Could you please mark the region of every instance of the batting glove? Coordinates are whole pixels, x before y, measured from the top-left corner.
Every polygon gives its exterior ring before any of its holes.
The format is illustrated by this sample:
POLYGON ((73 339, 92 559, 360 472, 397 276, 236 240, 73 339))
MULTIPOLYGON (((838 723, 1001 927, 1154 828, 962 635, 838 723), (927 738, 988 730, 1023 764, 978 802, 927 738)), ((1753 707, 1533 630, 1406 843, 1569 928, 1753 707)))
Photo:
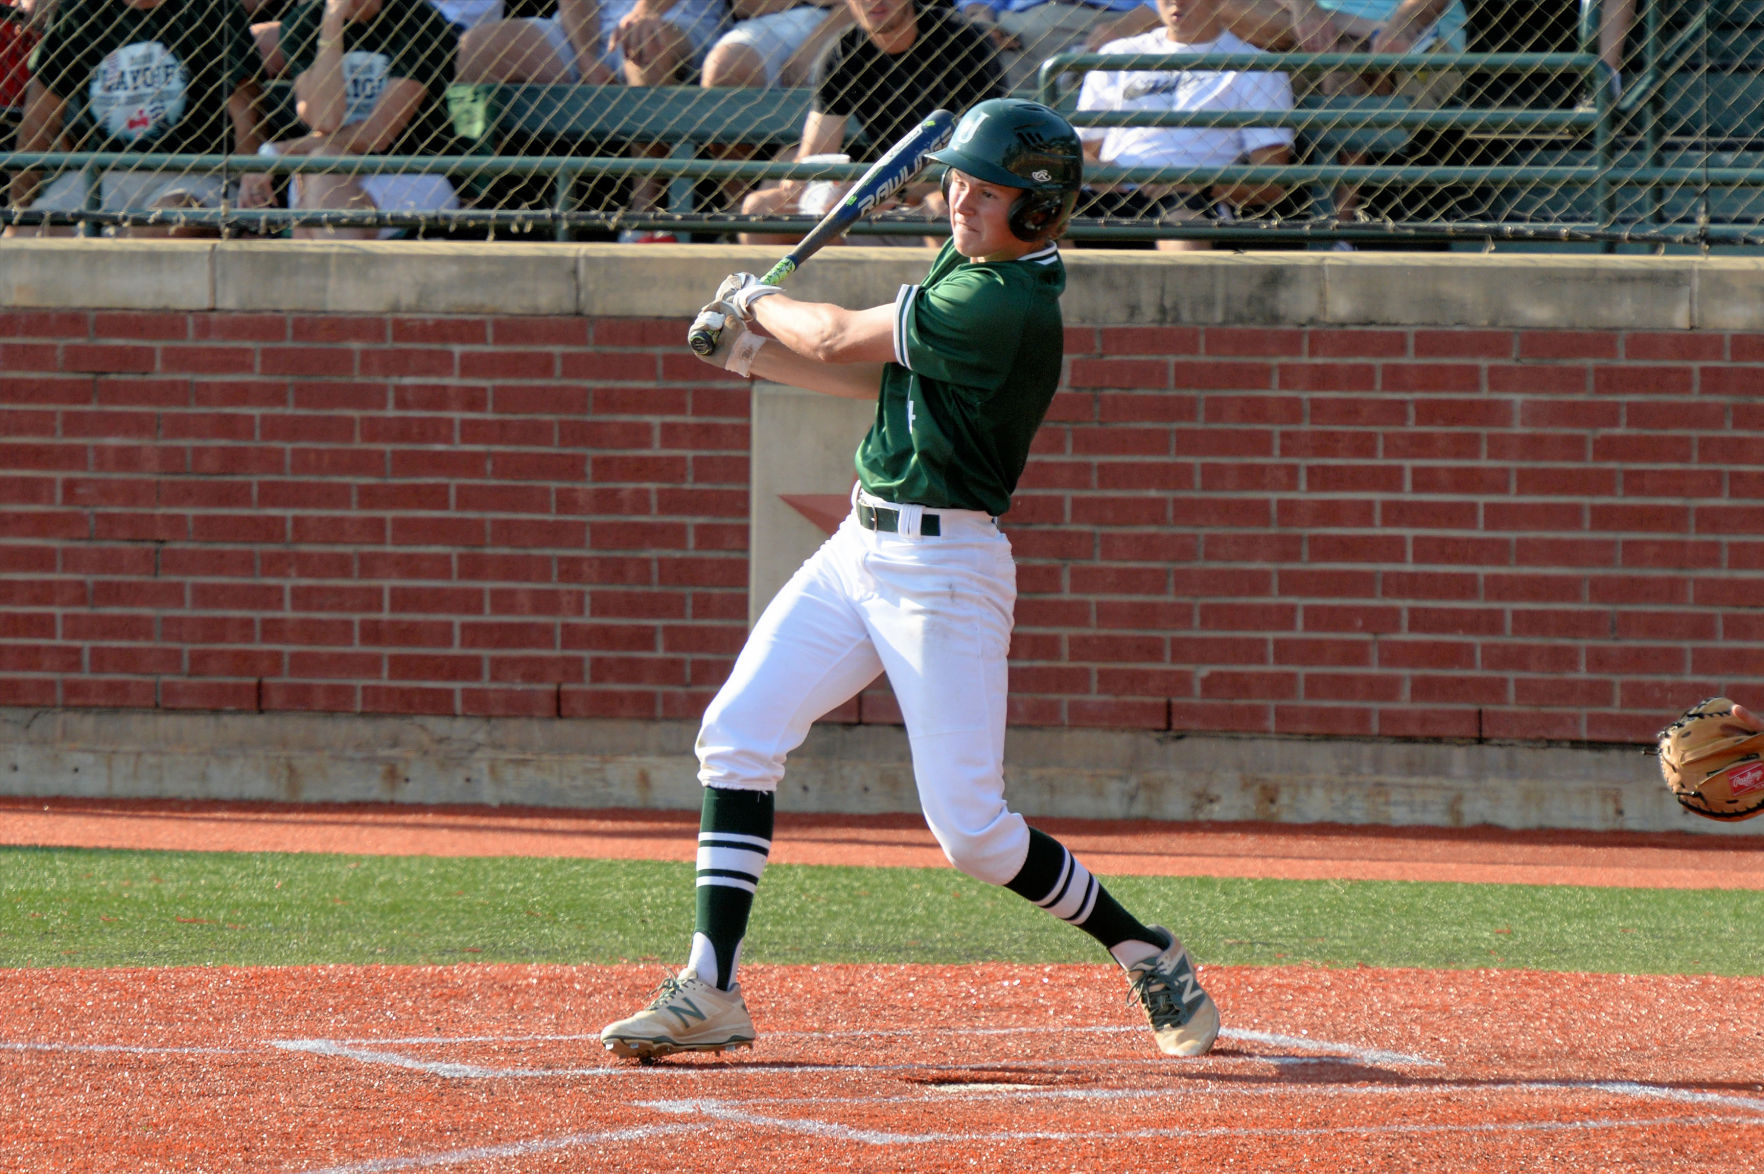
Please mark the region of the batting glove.
POLYGON ((704 328, 716 339, 712 352, 698 356, 702 361, 745 378, 750 378, 753 359, 768 340, 748 329, 727 302, 718 301, 705 306, 694 320, 693 329, 704 328))
POLYGON ((727 276, 718 288, 715 301, 727 303, 737 317, 744 321, 752 320, 752 302, 769 295, 782 291, 779 286, 767 284, 751 273, 740 272, 727 276))

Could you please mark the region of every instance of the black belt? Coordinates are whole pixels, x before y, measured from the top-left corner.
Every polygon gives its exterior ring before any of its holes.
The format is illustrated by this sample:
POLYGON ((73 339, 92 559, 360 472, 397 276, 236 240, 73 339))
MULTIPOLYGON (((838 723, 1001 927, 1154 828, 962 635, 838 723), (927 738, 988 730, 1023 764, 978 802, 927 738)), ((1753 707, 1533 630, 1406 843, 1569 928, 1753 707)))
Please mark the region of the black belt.
MULTIPOLYGON (((858 500, 855 510, 857 520, 862 527, 876 532, 897 533, 899 529, 900 510, 886 506, 876 507, 858 500)), ((921 519, 919 534, 923 537, 938 537, 941 532, 940 519, 935 513, 926 513, 921 519)))

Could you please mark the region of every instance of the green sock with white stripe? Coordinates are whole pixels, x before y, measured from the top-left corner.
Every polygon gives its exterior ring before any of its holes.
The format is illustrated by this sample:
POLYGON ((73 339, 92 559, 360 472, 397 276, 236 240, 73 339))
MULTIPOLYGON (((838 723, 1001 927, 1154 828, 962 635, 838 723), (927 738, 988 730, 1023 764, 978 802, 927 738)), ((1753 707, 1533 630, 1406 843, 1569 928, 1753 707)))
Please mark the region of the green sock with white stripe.
POLYGON ((695 930, 689 967, 703 980, 727 991, 733 984, 757 886, 768 858, 774 826, 774 794, 769 791, 752 791, 705 787, 698 844, 695 930))
POLYGON ((1005 887, 1097 939, 1124 968, 1158 954, 1167 944, 1163 936, 1130 914, 1062 843, 1038 830, 1030 828, 1030 846, 1023 866, 1005 887))

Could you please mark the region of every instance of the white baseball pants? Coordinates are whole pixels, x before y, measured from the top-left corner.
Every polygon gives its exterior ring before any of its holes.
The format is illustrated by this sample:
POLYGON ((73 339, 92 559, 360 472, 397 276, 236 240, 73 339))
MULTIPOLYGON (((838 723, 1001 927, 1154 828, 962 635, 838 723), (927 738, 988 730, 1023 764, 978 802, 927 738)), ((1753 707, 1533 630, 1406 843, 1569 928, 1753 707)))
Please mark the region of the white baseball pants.
POLYGON ((982 881, 1002 885, 1019 873, 1030 843, 1026 822, 1005 806, 1002 768, 1006 720, 1007 660, 1015 596, 1015 569, 1008 540, 985 513, 900 507, 899 533, 869 531, 850 515, 767 606, 704 718, 696 746, 704 786, 774 791, 784 774, 786 756, 803 742, 812 723, 886 672, 905 720, 921 806, 930 829, 953 865, 982 881), (941 533, 919 536, 920 518, 935 512, 941 533))

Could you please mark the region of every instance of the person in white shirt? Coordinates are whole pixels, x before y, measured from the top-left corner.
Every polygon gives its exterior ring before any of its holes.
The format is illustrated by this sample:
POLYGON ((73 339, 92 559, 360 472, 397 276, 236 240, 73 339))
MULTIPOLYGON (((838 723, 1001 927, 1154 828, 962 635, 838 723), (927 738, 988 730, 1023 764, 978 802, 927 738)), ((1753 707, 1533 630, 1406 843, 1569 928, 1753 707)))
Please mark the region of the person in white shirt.
MULTIPOLYGON (((1077 105, 1080 110, 1158 111, 1181 110, 1287 110, 1293 106, 1292 89, 1287 74, 1269 71, 1225 71, 1181 68, 1179 57, 1201 53, 1254 53, 1258 50, 1228 31, 1219 0, 1156 0, 1162 28, 1103 45, 1101 52, 1113 54, 1168 54, 1175 58, 1168 69, 1087 72, 1077 105)), ((1278 166, 1292 161, 1293 130, 1281 127, 1093 127, 1080 130, 1087 158, 1123 167, 1155 167, 1184 170, 1239 164, 1278 166)), ((1271 203, 1284 193, 1279 184, 1233 185, 1187 182, 1178 174, 1168 182, 1099 189, 1088 213, 1113 218, 1151 219, 1165 224, 1231 220, 1242 205, 1271 203)), ((1204 240, 1161 239, 1156 247, 1176 251, 1209 248, 1204 240)))

